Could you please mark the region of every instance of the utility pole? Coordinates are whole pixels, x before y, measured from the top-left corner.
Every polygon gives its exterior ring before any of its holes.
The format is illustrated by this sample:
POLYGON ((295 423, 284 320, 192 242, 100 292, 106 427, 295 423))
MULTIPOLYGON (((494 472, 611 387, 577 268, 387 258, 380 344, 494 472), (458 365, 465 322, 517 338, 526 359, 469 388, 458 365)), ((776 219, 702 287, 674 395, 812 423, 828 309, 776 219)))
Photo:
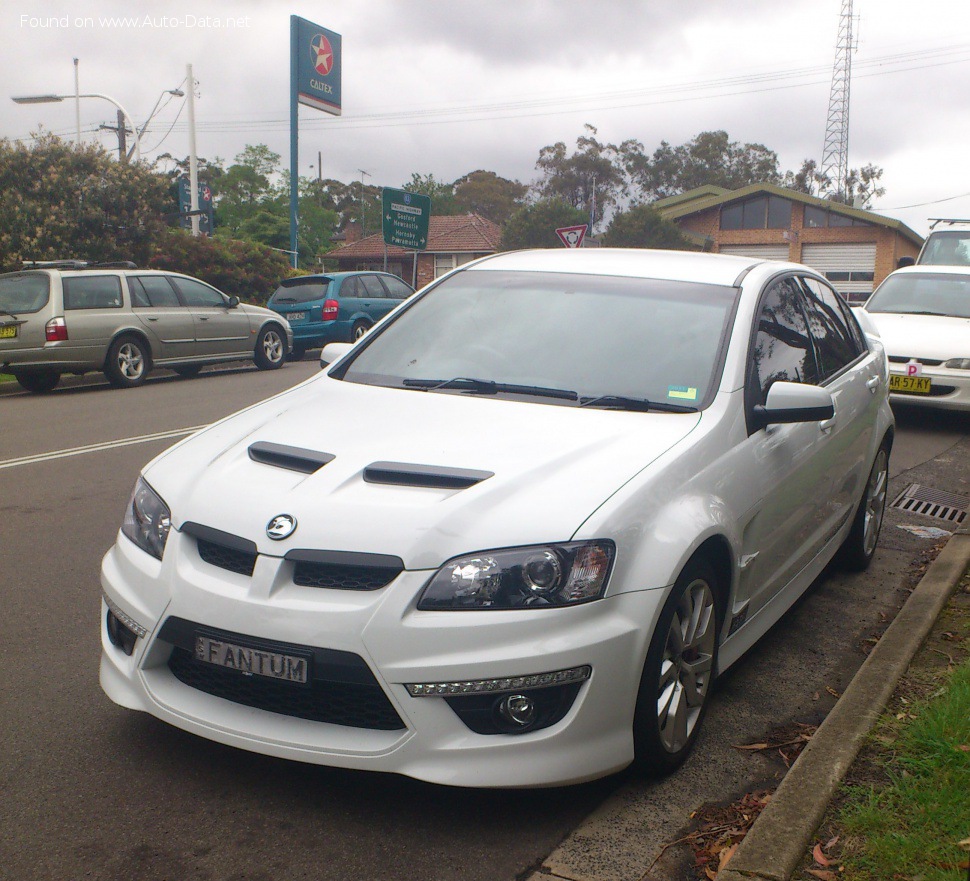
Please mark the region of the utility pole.
POLYGON ((118 137, 119 161, 123 163, 128 163, 128 157, 126 143, 126 137, 129 131, 126 125, 125 117, 121 110, 117 110, 117 126, 111 126, 104 124, 100 125, 98 129, 116 132, 118 137))
POLYGON ((75 57, 73 60, 74 68, 75 90, 75 107, 76 129, 76 146, 80 149, 81 141, 80 114, 79 81, 79 59, 75 57))
POLYGON ((198 213, 199 208, 198 195, 198 167, 196 143, 194 100, 195 96, 195 83, 191 64, 187 64, 187 99, 189 130, 190 158, 190 195, 191 227, 192 235, 196 237, 200 236, 200 219, 198 213))

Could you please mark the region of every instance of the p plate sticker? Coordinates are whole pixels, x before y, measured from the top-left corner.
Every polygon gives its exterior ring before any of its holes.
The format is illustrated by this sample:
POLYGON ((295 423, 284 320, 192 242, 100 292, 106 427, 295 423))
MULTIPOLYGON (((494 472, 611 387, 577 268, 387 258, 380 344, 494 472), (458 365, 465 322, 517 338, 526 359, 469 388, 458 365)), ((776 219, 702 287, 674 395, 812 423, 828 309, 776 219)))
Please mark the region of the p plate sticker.
POLYGON ((693 387, 679 386, 670 386, 666 397, 671 398, 689 400, 693 401, 697 399, 697 388, 693 387))

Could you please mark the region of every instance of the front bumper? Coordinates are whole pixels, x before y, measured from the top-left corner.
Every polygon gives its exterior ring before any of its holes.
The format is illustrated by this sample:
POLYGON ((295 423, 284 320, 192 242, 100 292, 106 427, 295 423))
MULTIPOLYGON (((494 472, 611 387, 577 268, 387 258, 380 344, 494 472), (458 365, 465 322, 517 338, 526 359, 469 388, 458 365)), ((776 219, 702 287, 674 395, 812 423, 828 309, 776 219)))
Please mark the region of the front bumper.
POLYGON ((623 594, 570 609, 492 612, 417 612, 415 602, 431 572, 405 571, 386 587, 372 592, 299 587, 292 581, 292 562, 260 554, 251 577, 222 570, 200 559, 194 538, 172 531, 162 564, 121 537, 102 562, 102 585, 109 602, 147 630, 130 656, 110 641, 105 624, 109 606, 102 604, 101 685, 110 698, 122 706, 144 711, 185 730, 222 743, 273 756, 331 766, 398 773, 431 782, 461 786, 520 787, 574 783, 603 776, 627 766, 633 758, 632 719, 646 644, 665 592, 657 590, 623 594), (264 640, 352 653, 364 661, 401 722, 401 727, 384 730, 307 719, 245 705, 202 691, 178 679, 169 664, 173 646, 162 638, 165 622, 175 618, 264 640), (411 697, 405 684, 521 676, 582 666, 593 668, 562 720, 523 734, 478 734, 470 729, 443 697, 411 697))

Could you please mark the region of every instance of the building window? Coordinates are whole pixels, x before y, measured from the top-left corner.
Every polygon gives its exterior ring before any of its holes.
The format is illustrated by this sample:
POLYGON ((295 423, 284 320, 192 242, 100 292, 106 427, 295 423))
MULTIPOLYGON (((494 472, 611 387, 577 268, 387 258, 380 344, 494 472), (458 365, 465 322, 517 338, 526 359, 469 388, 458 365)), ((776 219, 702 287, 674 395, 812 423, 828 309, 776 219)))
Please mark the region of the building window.
POLYGON ((872 226, 868 222, 845 215, 823 209, 816 206, 807 205, 804 210, 804 226, 808 228, 820 228, 854 226, 872 226))
POLYGON ((457 267, 485 255, 479 254, 458 253, 456 254, 436 254, 434 259, 435 261, 435 273, 434 277, 437 278, 457 267))
POLYGON ((788 229, 791 225, 791 201, 775 195, 759 196, 722 207, 720 230, 788 229))

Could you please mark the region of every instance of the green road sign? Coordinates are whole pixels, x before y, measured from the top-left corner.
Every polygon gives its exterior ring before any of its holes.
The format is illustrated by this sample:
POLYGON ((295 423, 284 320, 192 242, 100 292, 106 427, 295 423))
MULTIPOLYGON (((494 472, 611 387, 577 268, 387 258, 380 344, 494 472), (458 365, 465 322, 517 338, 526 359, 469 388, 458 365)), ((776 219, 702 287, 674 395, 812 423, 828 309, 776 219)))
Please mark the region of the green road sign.
POLYGON ((382 222, 383 240, 387 244, 414 250, 424 250, 427 246, 431 201, 430 197, 389 188, 382 188, 382 222))

